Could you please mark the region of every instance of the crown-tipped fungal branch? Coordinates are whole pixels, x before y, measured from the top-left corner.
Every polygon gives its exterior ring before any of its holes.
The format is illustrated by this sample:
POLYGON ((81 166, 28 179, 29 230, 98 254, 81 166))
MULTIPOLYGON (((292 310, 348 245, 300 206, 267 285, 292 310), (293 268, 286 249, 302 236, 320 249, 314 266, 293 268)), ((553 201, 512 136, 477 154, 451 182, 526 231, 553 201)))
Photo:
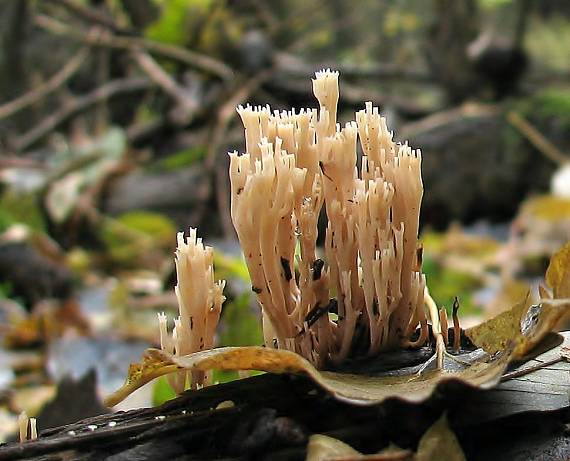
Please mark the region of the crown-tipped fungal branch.
POLYGON ((427 321, 424 306, 425 277, 421 272, 421 250, 417 244, 420 205, 423 193, 421 177, 421 153, 405 144, 395 143, 383 117, 371 102, 356 114, 356 121, 339 126, 336 113, 339 97, 338 73, 328 70, 317 73, 312 86, 321 108, 284 112, 272 111, 267 107, 237 107, 245 129, 246 154, 230 153, 230 166, 232 217, 251 277, 252 288, 261 304, 266 345, 295 351, 321 367, 329 362, 338 363, 355 354, 372 354, 398 346, 421 345, 427 338, 427 321), (317 220, 324 204, 328 221, 325 238, 326 264, 317 255, 317 220), (363 153, 359 169, 357 150, 358 140, 363 153), (418 339, 411 340, 419 325, 421 333, 418 339), (365 350, 356 350, 365 339, 365 350))

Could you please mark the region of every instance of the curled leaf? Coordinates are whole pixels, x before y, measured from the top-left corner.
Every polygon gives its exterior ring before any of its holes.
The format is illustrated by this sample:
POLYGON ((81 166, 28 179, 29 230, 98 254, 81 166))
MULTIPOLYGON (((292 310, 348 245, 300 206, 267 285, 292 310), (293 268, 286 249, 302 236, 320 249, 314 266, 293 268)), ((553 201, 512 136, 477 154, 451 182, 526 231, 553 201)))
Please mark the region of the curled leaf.
POLYGON ((389 398, 398 398, 411 402, 420 402, 429 397, 438 385, 445 382, 458 381, 477 388, 488 389, 497 384, 510 359, 509 351, 482 360, 476 359, 458 371, 428 370, 420 374, 415 369, 403 370, 397 375, 386 374, 378 376, 369 376, 318 370, 298 354, 288 351, 254 346, 250 347, 230 347, 208 350, 180 357, 175 357, 158 350, 147 351, 146 360, 141 366, 140 385, 137 385, 136 376, 130 375, 127 383, 105 401, 109 405, 114 405, 136 389, 147 382, 150 376, 154 377, 174 371, 173 367, 190 370, 257 370, 275 373, 295 373, 308 375, 313 381, 340 400, 359 405, 367 405, 379 403, 389 398))
POLYGON ((164 360, 161 351, 154 349, 148 349, 144 354, 141 362, 130 365, 125 383, 121 388, 107 397, 104 402, 106 406, 110 407, 115 406, 136 390, 156 378, 168 374, 178 371, 178 367, 168 360, 164 360))
POLYGON ((489 354, 493 354, 506 348, 511 341, 515 346, 513 359, 520 359, 533 349, 555 326, 570 310, 570 300, 544 300, 538 304, 532 304, 528 295, 525 299, 506 311, 487 321, 466 330, 465 333, 473 343, 482 348, 489 354))

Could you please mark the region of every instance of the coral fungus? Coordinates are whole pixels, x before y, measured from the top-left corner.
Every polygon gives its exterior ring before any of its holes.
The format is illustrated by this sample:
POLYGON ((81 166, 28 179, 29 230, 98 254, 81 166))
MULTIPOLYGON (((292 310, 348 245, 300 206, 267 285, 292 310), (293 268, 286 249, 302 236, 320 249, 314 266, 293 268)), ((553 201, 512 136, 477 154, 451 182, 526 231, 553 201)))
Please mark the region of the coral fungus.
POLYGON ((245 128, 246 154, 231 153, 230 175, 232 194, 232 217, 262 311, 266 346, 286 349, 297 352, 319 367, 331 361, 337 364, 353 354, 369 354, 410 343, 418 325, 423 327, 420 342, 424 340, 427 326, 424 304, 425 277, 421 272, 421 249, 417 243, 420 206, 423 192, 421 177, 421 153, 405 144, 397 144, 377 108, 367 102, 365 109, 356 113, 356 120, 341 126, 337 122, 337 107, 339 96, 338 73, 328 70, 317 73, 312 86, 321 108, 285 112, 271 111, 269 107, 237 107, 245 128), (325 262, 317 256, 317 222, 323 203, 328 220, 325 241, 325 262), (362 149, 362 158, 358 159, 357 138, 362 149))

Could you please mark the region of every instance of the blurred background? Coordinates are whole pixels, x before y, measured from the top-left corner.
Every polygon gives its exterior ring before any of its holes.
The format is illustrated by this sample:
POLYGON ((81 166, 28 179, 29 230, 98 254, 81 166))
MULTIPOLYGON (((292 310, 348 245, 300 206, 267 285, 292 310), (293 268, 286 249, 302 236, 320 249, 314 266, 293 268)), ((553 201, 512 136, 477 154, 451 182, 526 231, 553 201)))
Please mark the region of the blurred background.
MULTIPOLYGON (((138 360, 144 348, 158 344, 157 311, 175 315, 173 252, 176 232, 193 226, 216 251, 216 277, 228 280, 217 345, 262 344, 258 313, 229 215, 228 151, 243 151, 243 130, 234 108, 240 103, 269 104, 275 109, 316 107, 309 77, 325 66, 341 71, 340 121, 348 121, 369 100, 380 106, 397 138, 423 150, 424 194, 421 237, 425 250, 424 267, 434 300, 450 309, 455 296, 459 297, 464 327, 507 308, 540 282, 550 255, 570 237, 570 3, 566 0, 392 0, 353 2, 341 0, 1 0, 0 5, 0 442, 13 434, 20 411, 39 417, 40 430, 105 411, 98 398, 122 385, 129 363, 138 360)), ((165 381, 157 381, 132 396, 121 408, 158 404, 173 395, 165 381)), ((237 378, 235 374, 216 374, 218 382, 237 378)))

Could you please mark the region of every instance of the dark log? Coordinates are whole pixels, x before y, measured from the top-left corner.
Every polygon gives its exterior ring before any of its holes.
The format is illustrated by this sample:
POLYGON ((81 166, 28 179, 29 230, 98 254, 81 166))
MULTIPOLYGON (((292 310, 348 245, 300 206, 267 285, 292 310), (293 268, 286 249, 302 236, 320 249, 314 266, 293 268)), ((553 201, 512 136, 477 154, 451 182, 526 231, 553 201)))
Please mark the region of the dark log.
MULTIPOLYGON (((437 113, 418 122, 403 126, 397 133, 398 140, 408 140, 411 146, 422 150, 422 172, 425 192, 422 207, 422 223, 444 229, 452 220, 468 223, 484 218, 505 223, 515 215, 521 202, 529 195, 547 190, 556 165, 524 141, 518 149, 509 144, 509 137, 516 139, 520 135, 510 127, 505 115, 506 107, 499 105, 474 105, 468 104, 451 110, 437 113)), ((549 125, 542 123, 541 132, 551 139, 549 125)))
POLYGON ((102 205, 105 212, 114 215, 130 211, 143 209, 166 214, 181 222, 196 225, 191 216, 194 209, 201 207, 204 202, 208 200, 210 191, 209 186, 210 177, 201 165, 197 165, 174 171, 157 172, 138 170, 114 180, 106 190, 102 205))
POLYGON ((364 453, 374 453, 391 442, 405 448, 416 448, 419 438, 444 411, 469 460, 499 459, 506 460, 561 460, 570 457, 570 438, 564 428, 570 421, 568 398, 570 383, 567 378, 570 364, 561 363, 519 380, 511 380, 490 391, 478 391, 459 385, 440 387, 429 400, 419 405, 393 399, 376 406, 353 406, 333 400, 305 377, 267 374, 185 393, 157 408, 150 408, 99 416, 61 427, 42 431, 39 439, 21 444, 13 443, 0 447, 0 460, 153 460, 167 457, 173 460, 192 459, 300 459, 305 459, 307 438, 313 433, 322 433, 345 441, 364 453))

